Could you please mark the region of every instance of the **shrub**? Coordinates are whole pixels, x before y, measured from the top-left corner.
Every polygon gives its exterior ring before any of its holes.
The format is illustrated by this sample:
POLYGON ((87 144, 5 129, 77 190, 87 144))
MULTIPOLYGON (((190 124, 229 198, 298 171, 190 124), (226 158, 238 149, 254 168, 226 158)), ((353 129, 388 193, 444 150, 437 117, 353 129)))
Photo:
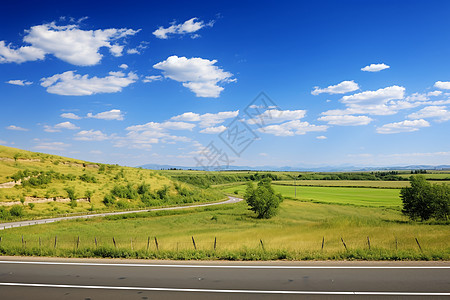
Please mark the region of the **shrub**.
POLYGON ((112 194, 108 194, 104 196, 103 203, 107 206, 109 207, 110 206, 115 204, 116 200, 116 199, 112 194))
POLYGON ((16 217, 20 217, 24 215, 23 206, 19 205, 14 205, 10 208, 10 212, 11 216, 16 217))
POLYGON ((28 205, 31 211, 32 209, 33 211, 33 209, 35 206, 35 204, 33 203, 28 203, 28 205))

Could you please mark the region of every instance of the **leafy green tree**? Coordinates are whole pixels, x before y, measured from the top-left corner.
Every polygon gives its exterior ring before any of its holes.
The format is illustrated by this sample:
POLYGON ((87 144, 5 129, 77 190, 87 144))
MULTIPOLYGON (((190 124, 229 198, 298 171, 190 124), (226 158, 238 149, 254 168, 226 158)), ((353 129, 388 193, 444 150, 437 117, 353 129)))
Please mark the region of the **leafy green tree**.
POLYGON ((403 208, 402 212, 413 220, 419 220, 424 221, 434 217, 439 220, 447 220, 450 213, 449 203, 450 205, 450 187, 447 185, 431 185, 423 175, 415 175, 410 177, 410 187, 401 188, 400 197, 403 203, 403 208))
POLYGON ((247 187, 244 198, 250 207, 250 211, 251 210, 258 214, 258 218, 270 218, 276 215, 279 206, 283 199, 282 194, 276 194, 271 185, 271 178, 265 178, 258 182, 256 189, 252 182, 248 182, 247 187))

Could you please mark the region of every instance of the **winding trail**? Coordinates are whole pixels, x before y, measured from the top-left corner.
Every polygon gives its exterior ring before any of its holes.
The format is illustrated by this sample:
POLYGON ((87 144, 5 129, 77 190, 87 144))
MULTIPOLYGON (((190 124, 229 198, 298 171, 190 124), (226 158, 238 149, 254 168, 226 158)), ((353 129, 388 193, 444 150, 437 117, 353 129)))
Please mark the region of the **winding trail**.
POLYGON ((169 207, 149 209, 128 211, 111 212, 107 213, 102 213, 83 215, 72 216, 51 218, 46 219, 34 220, 21 221, 4 223, 0 223, 0 230, 3 230, 9 228, 28 226, 42 224, 50 223, 59 221, 84 218, 103 217, 113 215, 119 215, 135 213, 156 211, 173 210, 183 209, 190 208, 195 208, 209 206, 227 204, 238 203, 244 199, 228 196, 228 200, 212 203, 199 204, 195 205, 181 206, 169 207))

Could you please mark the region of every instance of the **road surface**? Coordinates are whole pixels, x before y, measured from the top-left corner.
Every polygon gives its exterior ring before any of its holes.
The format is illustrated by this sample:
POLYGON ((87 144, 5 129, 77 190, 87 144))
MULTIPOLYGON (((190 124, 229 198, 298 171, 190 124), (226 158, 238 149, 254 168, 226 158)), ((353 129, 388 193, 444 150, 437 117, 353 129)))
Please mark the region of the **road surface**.
POLYGON ((450 299, 450 262, 371 262, 263 262, 253 263, 231 262, 177 262, 110 260, 52 259, 0 257, 0 296, 2 300, 13 299, 160 299, 335 299, 450 299))
POLYGON ((202 207, 216 205, 236 203, 242 201, 242 199, 234 197, 228 196, 228 200, 223 201, 219 202, 200 204, 184 206, 168 207, 151 209, 128 211, 113 212, 107 213, 102 213, 83 215, 72 216, 52 218, 47 219, 33 220, 12 222, 4 223, 0 223, 0 230, 3 230, 9 228, 26 226, 42 224, 55 222, 63 220, 69 220, 73 219, 86 218, 101 217, 113 215, 118 215, 134 213, 154 211, 169 210, 176 210, 181 209, 202 207))

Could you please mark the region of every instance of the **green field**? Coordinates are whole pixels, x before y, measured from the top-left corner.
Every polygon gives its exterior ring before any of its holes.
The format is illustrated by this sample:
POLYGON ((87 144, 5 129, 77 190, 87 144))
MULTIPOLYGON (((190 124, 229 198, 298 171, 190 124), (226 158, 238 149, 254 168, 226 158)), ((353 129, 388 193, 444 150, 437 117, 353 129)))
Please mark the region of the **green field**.
POLYGON ((410 186, 409 181, 376 181, 354 180, 295 180, 297 181, 289 180, 282 180, 278 181, 274 181, 273 184, 277 185, 308 186, 313 186, 336 187, 358 187, 381 188, 392 188, 397 189, 410 186))
POLYGON ((397 259, 450 259, 450 247, 448 243, 450 232, 448 225, 427 225, 411 223, 396 210, 377 208, 310 203, 286 199, 282 204, 279 215, 269 220, 256 219, 254 214, 249 211, 245 202, 224 206, 173 212, 145 213, 126 217, 70 221, 12 229, 3 232, 0 253, 7 254, 72 256, 81 256, 198 259, 397 259), (197 251, 193 249, 192 236, 196 240, 197 251), (153 240, 156 235, 159 247, 158 252, 153 240), (418 249, 415 238, 420 242, 423 252, 418 249), (343 247, 341 236, 348 247, 347 252, 343 247), (367 238, 369 236, 372 249, 368 249, 367 238), (217 250, 213 250, 215 237, 217 241, 217 250), (57 235, 57 245, 55 250, 53 243, 57 235), (321 251, 322 237, 326 241, 321 251), (79 236, 79 249, 75 248, 79 236), (113 236, 116 242, 117 250, 113 244, 113 236), (146 245, 150 236, 149 250, 146 245), (22 244, 22 234, 26 245, 22 244), (39 249, 39 237, 42 243, 39 249), (95 247, 95 237, 98 243, 95 247), (261 240, 264 246, 262 250, 261 240))
MULTIPOLYGON (((401 201, 399 197, 399 189, 393 189, 361 188, 331 187, 287 186, 273 185, 274 190, 286 197, 298 199, 304 201, 310 201, 322 203, 363 206, 380 207, 386 207, 399 209, 401 206, 401 201), (296 198, 295 197, 295 189, 296 191, 296 198)), ((223 189, 225 193, 233 194, 238 190, 238 195, 243 196, 245 191, 246 185, 240 185, 225 188, 223 189)))

